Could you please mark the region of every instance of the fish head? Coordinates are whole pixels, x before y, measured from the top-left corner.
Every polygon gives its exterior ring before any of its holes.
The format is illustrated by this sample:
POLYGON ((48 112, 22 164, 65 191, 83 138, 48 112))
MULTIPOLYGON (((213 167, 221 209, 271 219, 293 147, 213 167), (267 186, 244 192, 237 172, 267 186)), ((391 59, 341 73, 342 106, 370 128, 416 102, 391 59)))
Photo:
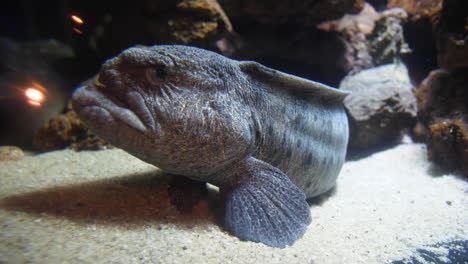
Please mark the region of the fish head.
POLYGON ((246 120, 242 115, 242 109, 232 97, 232 91, 227 85, 236 75, 236 64, 232 60, 212 52, 196 48, 184 46, 169 45, 147 47, 141 46, 129 48, 117 56, 105 62, 96 77, 84 83, 75 92, 72 99, 73 108, 88 127, 95 133, 112 144, 147 162, 151 163, 171 173, 205 175, 212 174, 248 151, 248 144, 251 140, 251 132, 246 120))

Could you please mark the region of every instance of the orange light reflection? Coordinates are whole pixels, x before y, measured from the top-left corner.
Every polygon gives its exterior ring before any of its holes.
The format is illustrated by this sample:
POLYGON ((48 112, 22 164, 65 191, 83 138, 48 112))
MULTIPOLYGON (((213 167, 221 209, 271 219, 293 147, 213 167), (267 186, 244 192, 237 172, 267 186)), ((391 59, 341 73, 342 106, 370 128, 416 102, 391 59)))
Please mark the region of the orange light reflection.
POLYGON ((82 34, 82 31, 76 28, 73 28, 74 31, 78 34, 82 34))
POLYGON ((25 91, 25 95, 30 99, 36 101, 43 101, 44 99, 44 94, 40 91, 35 88, 27 88, 25 91))
POLYGON ((41 103, 36 101, 28 100, 28 102, 30 105, 37 106, 41 106, 41 103))
POLYGON ((83 24, 84 22, 81 18, 75 15, 71 15, 71 19, 76 23, 79 24, 83 24))
POLYGON ((36 106, 41 106, 46 100, 46 89, 39 84, 40 83, 32 82, 32 86, 30 87, 25 88, 23 93, 26 98, 27 102, 31 105, 36 106))

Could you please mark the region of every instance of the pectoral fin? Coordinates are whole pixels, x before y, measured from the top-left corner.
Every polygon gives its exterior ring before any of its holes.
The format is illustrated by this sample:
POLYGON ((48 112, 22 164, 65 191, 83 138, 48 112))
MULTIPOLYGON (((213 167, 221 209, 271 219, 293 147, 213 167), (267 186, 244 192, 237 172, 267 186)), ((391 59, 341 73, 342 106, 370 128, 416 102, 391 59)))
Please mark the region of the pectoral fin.
POLYGON ((278 169, 264 162, 251 157, 241 162, 234 170, 233 181, 226 189, 226 205, 224 223, 226 229, 233 234, 243 240, 247 240, 264 243, 270 246, 282 248, 293 243, 298 239, 303 236, 311 220, 309 207, 306 201, 306 198, 302 191, 292 183, 288 177, 278 169))

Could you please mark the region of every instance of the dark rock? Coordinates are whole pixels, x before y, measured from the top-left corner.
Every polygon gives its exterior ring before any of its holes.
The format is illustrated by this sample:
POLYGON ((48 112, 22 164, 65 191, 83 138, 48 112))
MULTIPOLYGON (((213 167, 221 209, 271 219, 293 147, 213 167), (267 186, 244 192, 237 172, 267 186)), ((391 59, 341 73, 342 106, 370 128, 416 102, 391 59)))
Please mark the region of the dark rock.
POLYGON ((345 106, 349 115, 350 129, 349 154, 350 156, 367 154, 377 149, 399 142, 402 134, 402 130, 411 128, 415 122, 416 114, 416 100, 412 92, 412 86, 408 76, 406 67, 401 63, 385 65, 370 69, 364 70, 354 75, 347 76, 340 85, 341 89, 349 90, 353 92, 344 101, 345 106))
MULTIPOLYGON (((437 55, 432 55, 433 51, 421 53, 419 66, 413 63, 413 67, 417 69, 431 64, 432 70, 416 91, 418 102, 418 122, 413 131, 414 138, 427 143, 429 159, 433 161, 442 169, 451 172, 459 169, 463 175, 468 175, 468 89, 468 47, 466 43, 468 36, 468 31, 466 27, 466 18, 468 14, 468 2, 455 0, 449 1, 410 1, 406 5, 403 1, 392 1, 407 9, 410 14, 414 16, 413 20, 422 17, 428 19, 419 19, 414 25, 418 23, 419 27, 410 31, 413 38, 411 42, 416 52, 432 46, 426 42, 429 34, 425 33, 425 37, 418 37, 416 33, 427 32, 428 25, 432 25, 432 37, 435 41, 437 49, 437 55), (438 65, 442 69, 434 70, 437 66, 433 62, 436 56, 438 65), (416 11, 409 11, 412 7, 416 11)), ((427 66, 422 72, 428 71, 427 66)))
POLYGON ((457 68, 468 67, 468 24, 467 20, 468 14, 468 1, 460 0, 452 0, 450 1, 444 1, 443 8, 439 16, 434 18, 434 32, 436 36, 436 43, 438 50, 438 63, 440 68, 454 69, 457 68))
POLYGON ((372 6, 378 11, 382 11, 386 9, 387 9, 387 4, 388 0, 367 0, 366 2, 370 4, 372 6))
POLYGON ((244 20, 244 22, 266 24, 272 25, 287 24, 297 24, 307 26, 312 26, 324 21, 336 19, 346 14, 359 12, 364 5, 365 0, 342 0, 336 1, 318 0, 296 0, 292 1, 272 0, 219 0, 220 3, 233 21, 240 20, 244 20))
POLYGON ((364 4, 363 0, 318 1, 304 0, 287 1, 247 0, 238 1, 228 0, 218 0, 228 15, 236 33, 235 50, 228 56, 240 60, 254 60, 273 68, 306 78, 336 86, 347 72, 335 62, 341 60, 344 48, 336 33, 323 32, 317 29, 316 25, 321 22, 332 19, 336 19, 348 13, 356 13, 360 11, 364 4))
POLYGON ((425 139, 427 143, 429 159, 433 161, 443 169, 447 171, 461 170, 462 174, 468 177, 468 68, 456 70, 436 70, 430 73, 417 90, 416 93, 418 104, 418 117, 420 124, 420 128, 417 132, 419 137, 425 139))
MULTIPOLYGON (((157 25, 154 29, 160 29, 154 32, 162 33, 163 38, 160 42, 183 44, 189 44, 195 41, 212 37, 213 40, 220 39, 223 33, 232 32, 232 26, 228 18, 221 7, 216 0, 184 0, 180 1, 175 1, 175 5, 173 11, 176 15, 169 19, 170 15, 168 18, 167 23, 157 25), (217 38, 213 36, 217 34, 217 38)), ((154 12, 160 12, 156 8, 154 12)))
POLYGON ((335 33, 324 32, 313 28, 308 28, 296 27, 293 31, 288 27, 276 27, 257 25, 246 31, 242 30, 239 34, 242 38, 242 44, 231 57, 240 60, 253 60, 272 68, 337 87, 339 81, 348 73, 339 67, 337 61, 341 60, 344 52, 344 47, 338 37, 335 33))
POLYGON ((326 20, 338 18, 348 13, 356 13, 363 7, 364 1, 359 0, 321 1, 300 0, 296 1, 267 1, 263 0, 245 1, 219 0, 221 5, 228 15, 236 33, 234 52, 227 54, 231 57, 240 60, 254 60, 273 68, 303 77, 326 83, 335 86, 348 73, 335 62, 341 60, 344 48, 336 33, 323 32, 315 28, 317 24, 326 20))
POLYGON ((317 26, 321 29, 327 31, 339 32, 344 45, 347 48, 342 61, 342 67, 348 72, 352 74, 356 73, 364 69, 368 69, 377 66, 392 63, 400 59, 402 53, 409 52, 409 48, 404 39, 402 23, 406 20, 407 14, 403 9, 397 8, 388 10, 378 13, 367 3, 360 13, 356 15, 346 15, 342 18, 338 20, 325 22, 317 26))
POLYGON ((433 70, 438 68, 437 63, 437 51, 434 39, 433 26, 430 18, 424 17, 417 20, 410 20, 403 24, 404 34, 405 39, 412 52, 406 53, 402 56, 402 59, 407 66, 408 64, 408 70, 413 83, 418 84, 433 70))
POLYGON ((337 32, 345 49, 341 60, 338 60, 345 72, 356 73, 364 69, 371 68, 375 65, 369 51, 367 43, 367 36, 371 34, 375 27, 375 22, 380 16, 371 5, 366 4, 359 14, 355 15, 346 15, 339 20, 327 21, 317 26, 322 30, 330 32, 337 32))
POLYGON ((186 0, 166 1, 162 0, 148 1, 135 1, 119 1, 110 5, 105 2, 93 2, 91 7, 88 2, 74 8, 78 10, 85 10, 84 15, 88 15, 90 21, 102 21, 89 26, 88 30, 79 36, 88 40, 87 43, 96 54, 104 59, 115 55, 122 50, 136 44, 148 45, 163 44, 179 44, 199 46, 208 49, 219 51, 216 42, 224 39, 232 33, 232 26, 228 18, 216 0, 186 0), (90 12, 95 9, 95 13, 90 12))
POLYGON ((113 147, 106 142, 90 132, 78 118, 76 113, 72 110, 71 110, 64 114, 61 114, 48 120, 43 127, 36 130, 33 140, 33 147, 37 150, 43 152, 63 149, 69 147, 73 148, 75 151, 84 150, 99 150, 113 147))

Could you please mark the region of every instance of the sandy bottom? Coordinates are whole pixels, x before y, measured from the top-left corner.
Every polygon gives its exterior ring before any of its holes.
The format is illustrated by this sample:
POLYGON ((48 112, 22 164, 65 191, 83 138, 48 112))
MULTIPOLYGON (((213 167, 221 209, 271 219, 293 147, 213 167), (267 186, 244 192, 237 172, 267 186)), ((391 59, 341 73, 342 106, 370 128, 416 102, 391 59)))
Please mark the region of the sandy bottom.
MULTIPOLYGON (((385 263, 401 260, 418 259, 418 250, 439 243, 468 240, 468 182, 453 175, 441 175, 426 161, 426 151, 424 145, 406 144, 374 155, 365 159, 346 163, 339 178, 337 188, 331 195, 314 202, 311 206, 313 221, 304 237, 285 249, 272 248, 258 243, 241 241, 221 229, 218 224, 216 195, 210 194, 203 196, 191 213, 179 213, 168 200, 168 176, 118 149, 95 152, 59 151, 25 158, 19 162, 0 162, 0 263, 293 263, 385 263)), ((434 254, 444 263, 449 253, 447 248, 439 246, 434 254)))

